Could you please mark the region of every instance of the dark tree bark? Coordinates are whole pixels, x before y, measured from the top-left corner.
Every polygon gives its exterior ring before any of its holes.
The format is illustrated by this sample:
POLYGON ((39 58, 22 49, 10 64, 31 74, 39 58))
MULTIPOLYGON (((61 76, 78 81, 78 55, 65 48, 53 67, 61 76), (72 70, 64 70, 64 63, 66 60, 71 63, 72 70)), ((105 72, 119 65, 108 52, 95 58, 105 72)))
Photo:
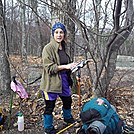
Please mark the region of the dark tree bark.
POLYGON ((7 41, 6 35, 5 24, 4 20, 3 7, 2 0, 0 0, 0 93, 9 93, 10 87, 10 83, 11 79, 10 74, 10 68, 8 60, 8 51, 7 47, 8 49, 7 44, 8 46, 7 41))
MULTIPOLYGON (((75 43, 74 44, 75 40, 75 24, 68 16, 67 17, 65 13, 64 15, 64 22, 67 28, 68 32, 68 45, 67 49, 72 61, 73 61, 74 57, 75 43)), ((76 8, 76 0, 70 0, 72 1, 68 0, 67 0, 64 5, 66 5, 66 10, 67 10, 69 14, 75 14, 76 8)))

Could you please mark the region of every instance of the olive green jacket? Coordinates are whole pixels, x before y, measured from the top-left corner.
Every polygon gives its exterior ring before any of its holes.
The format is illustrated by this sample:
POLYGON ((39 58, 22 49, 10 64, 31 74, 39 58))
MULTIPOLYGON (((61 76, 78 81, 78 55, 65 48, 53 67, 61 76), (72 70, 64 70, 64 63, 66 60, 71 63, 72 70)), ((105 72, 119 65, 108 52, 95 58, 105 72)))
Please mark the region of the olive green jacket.
POLYGON ((52 41, 44 47, 43 51, 42 52, 43 67, 43 71, 40 85, 40 89, 46 91, 46 92, 61 93, 62 91, 62 83, 60 75, 58 71, 58 65, 60 65, 60 62, 58 52, 59 45, 53 38, 52 41))

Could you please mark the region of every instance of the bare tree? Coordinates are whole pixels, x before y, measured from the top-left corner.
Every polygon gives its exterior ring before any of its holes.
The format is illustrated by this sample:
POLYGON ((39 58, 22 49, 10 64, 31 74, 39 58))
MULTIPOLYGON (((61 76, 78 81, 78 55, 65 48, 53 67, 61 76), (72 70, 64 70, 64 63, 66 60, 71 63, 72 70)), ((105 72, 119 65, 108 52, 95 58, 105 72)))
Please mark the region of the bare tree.
MULTIPOLYGON (((35 16, 31 21, 35 21, 35 17, 37 23, 36 27, 35 24, 28 27, 34 29, 32 34, 32 32, 27 33, 34 41, 36 45, 31 45, 31 48, 35 47, 37 49, 36 44, 42 44, 37 41, 37 37, 35 37, 35 28, 40 27, 39 18, 43 22, 48 25, 48 27, 56 21, 60 21, 66 24, 68 30, 69 36, 69 45, 70 43, 68 50, 73 60, 74 56, 75 56, 74 51, 76 45, 73 43, 75 39, 77 46, 80 46, 80 51, 85 52, 86 58, 92 58, 94 63, 93 72, 91 69, 89 74, 92 82, 94 91, 97 96, 106 96, 109 86, 110 82, 113 77, 115 71, 117 55, 119 50, 123 45, 125 41, 131 33, 133 27, 134 21, 134 17, 133 0, 94 0, 84 0, 80 1, 72 0, 71 1, 65 0, 37 0, 32 6, 26 4, 24 0, 20 2, 24 5, 30 8, 27 10, 32 10, 36 14, 37 18, 35 16), (37 7, 41 4, 41 8, 47 6, 49 10, 47 10, 41 14, 37 11, 37 7), (44 14, 48 12, 50 10, 50 14, 45 17, 44 14), (76 40, 74 35, 77 31, 77 40, 76 40), (52 20, 47 16, 52 15, 52 20), (83 37, 79 40, 78 39, 79 37, 83 37), (82 45, 80 44, 82 41, 82 45)), ((45 30, 44 34, 44 38, 48 30, 45 30)), ((37 35, 41 40, 41 36, 37 35)), ((132 39, 131 44, 134 43, 132 39)), ((88 68, 90 69, 90 64, 88 68)))
POLYGON ((24 4, 22 3, 25 3, 25 0, 21 0, 20 2, 20 6, 21 14, 20 13, 21 27, 22 25, 21 29, 22 33, 21 31, 22 37, 21 35, 22 39, 21 41, 22 51, 22 57, 23 61, 27 63, 27 52, 26 39, 26 18, 25 14, 26 8, 24 4))
POLYGON ((9 93, 10 87, 10 80, 11 82, 10 75, 10 69, 8 59, 8 51, 6 34, 5 25, 3 10, 3 7, 2 0, 0 0, 0 54, 1 52, 0 57, 0 93, 6 92, 4 93, 9 93))
MULTIPOLYGON (((88 51, 90 55, 94 61, 95 69, 95 75, 93 75, 93 88, 96 96, 106 96, 111 79, 113 78, 116 67, 116 62, 118 51, 121 45, 123 45, 124 41, 127 39, 131 32, 134 24, 134 17, 133 0, 123 0, 125 1, 115 0, 112 16, 113 14, 112 22, 110 22, 111 24, 111 29, 110 27, 108 31, 106 28, 106 23, 108 23, 108 12, 105 12, 103 22, 103 26, 104 27, 100 28, 99 22, 103 16, 98 15, 100 12, 100 7, 99 10, 95 7, 100 6, 101 8, 101 1, 98 2, 100 3, 95 3, 95 1, 93 0, 93 4, 95 15, 94 27, 89 27, 84 23, 75 18, 75 21, 82 30, 81 31, 86 43, 88 51), (96 52, 93 51, 93 48, 95 51, 97 47, 97 57, 95 56, 96 52), (103 46, 104 51, 101 51, 101 46, 103 46), (102 40, 106 40, 103 43, 102 40), (93 45, 95 47, 90 47, 93 45), (97 30, 94 29, 98 28, 97 29, 97 30)), ((106 8, 110 1, 107 1, 107 2, 105 6, 106 8)))
MULTIPOLYGON (((74 44, 75 40, 75 23, 71 20, 72 19, 65 15, 64 13, 64 22, 67 27, 68 31, 68 52, 70 56, 72 61, 73 61, 74 57, 75 43, 74 44)), ((76 12, 76 0, 73 0, 69 1, 71 0, 67 0, 64 2, 64 6, 65 5, 67 6, 65 7, 69 14, 75 14, 76 12)))
POLYGON ((106 92, 110 83, 111 79, 113 78, 116 67, 116 62, 118 51, 120 47, 128 37, 129 36, 134 24, 134 13, 133 4, 133 0, 126 0, 123 2, 125 2, 124 6, 125 4, 125 21, 123 26, 121 28, 120 21, 122 12, 121 12, 123 1, 122 1, 119 0, 115 1, 115 9, 113 13, 113 23, 114 25, 113 34, 108 40, 106 46, 106 52, 102 61, 102 65, 98 75, 100 79, 101 77, 100 82, 98 78, 96 79, 96 83, 95 90, 96 88, 96 93, 98 96, 103 95, 105 95, 106 92), (105 70, 105 72, 103 75, 103 70, 105 70), (102 78, 101 76, 102 74, 102 78))
POLYGON ((36 14, 38 14, 38 3, 37 0, 31 0, 31 6, 34 12, 33 12, 33 15, 35 19, 36 32, 37 31, 37 38, 39 40, 39 44, 38 44, 38 52, 40 52, 39 54, 39 56, 41 56, 41 53, 42 51, 39 51, 39 50, 42 50, 44 46, 43 46, 43 36, 42 37, 41 26, 40 26, 40 20, 39 17, 36 14), (37 13, 35 14, 35 13, 37 13), (39 49, 40 48, 40 49, 39 49))
POLYGON ((77 12, 76 13, 72 7, 73 6, 67 6, 68 8, 64 6, 71 4, 66 1, 65 2, 61 0, 57 2, 57 1, 50 0, 52 4, 47 3, 49 7, 54 9, 54 13, 53 17, 55 18, 56 15, 63 14, 72 20, 76 24, 79 31, 80 31, 83 38, 83 49, 85 49, 89 56, 88 58, 92 58, 94 62, 94 70, 91 74, 92 81, 93 85, 93 92, 94 90, 96 96, 106 96, 110 82, 113 77, 116 67, 116 62, 117 56, 119 49, 123 44, 126 39, 127 39, 131 32, 133 27, 134 20, 133 0, 121 0, 123 1, 118 0, 110 1, 112 0, 105 1, 105 3, 104 4, 102 0, 93 0, 89 2, 85 0, 80 3, 78 7, 77 12), (83 8, 82 6, 84 2, 87 3, 85 7, 84 13, 85 14, 81 13, 83 8), (86 16, 86 13, 91 16, 89 18, 83 19, 85 21, 82 21, 83 16, 86 16), (82 17, 78 15, 83 15, 82 17), (57 6, 53 6, 56 5, 57 3, 57 6))

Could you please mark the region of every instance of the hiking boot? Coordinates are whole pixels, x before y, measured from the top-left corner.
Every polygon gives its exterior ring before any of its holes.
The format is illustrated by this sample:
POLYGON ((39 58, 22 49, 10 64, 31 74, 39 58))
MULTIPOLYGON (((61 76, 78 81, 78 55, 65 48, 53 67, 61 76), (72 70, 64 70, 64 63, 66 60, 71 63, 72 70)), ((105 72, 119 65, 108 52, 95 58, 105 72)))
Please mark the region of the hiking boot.
POLYGON ((70 119, 64 118, 64 121, 67 125, 72 124, 75 122, 74 118, 68 118, 70 119))
POLYGON ((45 134, 55 134, 59 131, 53 127, 54 128, 45 129, 45 134))

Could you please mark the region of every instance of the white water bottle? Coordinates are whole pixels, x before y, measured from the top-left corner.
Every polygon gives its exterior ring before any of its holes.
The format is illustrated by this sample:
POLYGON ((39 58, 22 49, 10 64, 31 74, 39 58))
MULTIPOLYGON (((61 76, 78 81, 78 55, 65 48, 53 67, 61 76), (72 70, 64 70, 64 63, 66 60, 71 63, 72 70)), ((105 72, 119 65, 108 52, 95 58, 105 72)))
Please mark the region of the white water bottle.
POLYGON ((19 112, 18 117, 18 131, 23 131, 24 129, 24 117, 21 112, 20 114, 19 112))

